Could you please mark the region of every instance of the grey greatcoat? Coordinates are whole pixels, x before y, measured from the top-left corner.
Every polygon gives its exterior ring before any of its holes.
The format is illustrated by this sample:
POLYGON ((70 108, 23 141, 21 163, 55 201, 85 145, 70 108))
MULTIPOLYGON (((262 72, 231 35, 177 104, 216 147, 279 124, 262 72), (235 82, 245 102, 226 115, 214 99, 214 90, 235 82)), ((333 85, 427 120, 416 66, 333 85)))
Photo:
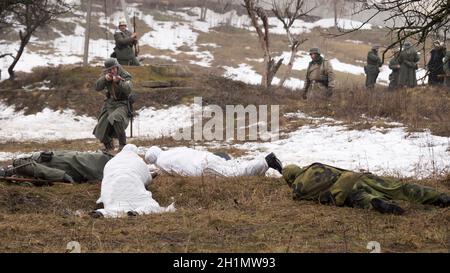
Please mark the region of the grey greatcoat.
POLYGON ((106 81, 104 74, 99 78, 95 84, 95 90, 98 91, 107 90, 106 95, 106 99, 102 108, 100 115, 98 119, 98 123, 94 129, 93 133, 97 139, 98 139, 103 143, 109 143, 115 135, 112 127, 116 121, 124 131, 128 126, 129 122, 128 97, 132 90, 131 75, 120 66, 118 68, 118 75, 124 79, 117 83, 106 81))

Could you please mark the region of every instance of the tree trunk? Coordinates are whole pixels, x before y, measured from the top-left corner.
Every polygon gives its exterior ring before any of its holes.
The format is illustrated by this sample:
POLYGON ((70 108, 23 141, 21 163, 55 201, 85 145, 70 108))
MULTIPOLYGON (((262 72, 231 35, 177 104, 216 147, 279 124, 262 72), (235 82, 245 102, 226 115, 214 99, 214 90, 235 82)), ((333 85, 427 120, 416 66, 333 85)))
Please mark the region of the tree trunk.
POLYGON ((270 64, 270 56, 269 56, 266 54, 265 53, 264 60, 264 69, 262 74, 261 85, 266 88, 268 88, 268 75, 270 64))
POLYGON ((206 0, 202 1, 201 12, 200 17, 200 21, 206 21, 206 16, 207 12, 206 1, 204 1, 206 0))
POLYGON ((207 8, 206 7, 202 7, 201 10, 200 21, 206 21, 207 8))
POLYGON ((267 68, 267 81, 265 85, 265 88, 269 88, 271 85, 274 77, 282 64, 283 58, 281 58, 276 64, 274 59, 272 59, 269 61, 269 65, 267 68))
POLYGON ((85 34, 84 49, 83 66, 86 67, 87 67, 88 63, 89 53, 89 42, 90 38, 91 20, 92 0, 89 0, 88 3, 87 10, 86 25, 85 34))
POLYGON ((338 27, 338 14, 337 16, 338 11, 337 11, 338 9, 337 8, 338 0, 334 0, 334 24, 337 29, 338 27))
POLYGON ((292 46, 291 50, 291 54, 287 68, 279 84, 280 87, 283 87, 285 82, 292 72, 293 66, 298 50, 298 46, 292 46))
POLYGON ((21 39, 21 42, 19 50, 18 50, 13 62, 9 67, 8 70, 8 72, 10 76, 9 80, 13 80, 15 79, 15 75, 14 68, 19 60, 20 60, 20 58, 23 53, 23 52, 31 37, 31 34, 27 34, 24 38, 25 39, 21 39))

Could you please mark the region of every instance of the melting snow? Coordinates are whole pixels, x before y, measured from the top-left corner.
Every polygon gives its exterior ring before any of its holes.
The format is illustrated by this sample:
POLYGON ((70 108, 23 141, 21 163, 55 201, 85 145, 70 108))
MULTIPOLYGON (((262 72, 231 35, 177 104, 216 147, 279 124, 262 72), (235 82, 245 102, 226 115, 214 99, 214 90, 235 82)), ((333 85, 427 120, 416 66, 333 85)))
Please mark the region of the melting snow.
MULTIPOLYGON (((14 107, 6 105, 0 102, 0 139, 2 142, 9 141, 24 141, 28 140, 41 141, 68 139, 79 139, 94 138, 92 132, 98 120, 91 117, 76 115, 73 110, 56 111, 46 108, 41 112, 31 115, 24 115, 23 111, 16 112, 14 107)), ((181 105, 163 109, 145 108, 138 111, 138 117, 134 120, 133 127, 134 136, 146 138, 156 138, 173 135, 179 129, 191 126, 192 124, 191 116, 197 105, 187 106, 181 105)))
POLYGON ((398 175, 422 178, 430 176, 434 172, 438 174, 450 171, 450 153, 448 149, 450 145, 450 138, 435 136, 429 132, 415 133, 407 133, 403 127, 388 129, 373 128, 361 131, 349 130, 346 126, 338 125, 323 124, 312 126, 305 126, 290 134, 287 138, 272 142, 262 143, 248 143, 235 145, 236 148, 249 150, 252 152, 245 158, 254 158, 274 151, 284 164, 294 163, 303 166, 316 162, 320 162, 358 171, 362 169, 378 174, 398 175))

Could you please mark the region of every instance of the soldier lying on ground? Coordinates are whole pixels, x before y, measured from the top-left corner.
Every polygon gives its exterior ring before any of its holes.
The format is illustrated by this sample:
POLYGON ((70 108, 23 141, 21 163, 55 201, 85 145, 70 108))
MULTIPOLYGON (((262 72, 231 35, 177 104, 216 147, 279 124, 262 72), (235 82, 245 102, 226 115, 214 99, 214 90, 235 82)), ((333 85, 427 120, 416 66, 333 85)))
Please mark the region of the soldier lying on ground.
POLYGON ((304 200, 317 201, 323 204, 330 204, 338 206, 343 206, 356 207, 368 209, 372 208, 382 213, 403 214, 405 211, 391 200, 402 200, 420 204, 427 204, 444 207, 450 206, 450 195, 439 192, 431 188, 414 184, 404 183, 392 178, 382 177, 377 176, 370 173, 360 173, 344 170, 339 168, 318 163, 312 165, 302 168, 295 165, 289 165, 283 168, 282 174, 284 179, 293 190, 293 196, 294 200, 304 200))
POLYGON ((145 153, 145 161, 149 164, 154 164, 163 171, 172 175, 189 176, 201 176, 206 174, 226 177, 249 176, 253 176, 264 175, 269 168, 275 169, 281 172, 281 163, 273 153, 267 156, 248 161, 227 160, 222 157, 207 151, 201 151, 185 147, 174 148, 163 152, 159 147, 153 146, 145 153))
POLYGON ((137 154, 138 150, 136 146, 132 144, 128 144, 111 160, 107 163, 104 169, 104 176, 101 187, 101 195, 96 204, 103 204, 104 208, 91 212, 91 217, 97 218, 102 217, 116 218, 128 215, 133 216, 144 214, 169 212, 176 211, 173 204, 167 207, 161 207, 156 200, 153 199, 151 192, 146 190, 146 186, 150 184, 152 180, 152 176, 149 171, 149 169, 142 158, 137 154))
POLYGON ((112 155, 100 152, 96 153, 67 151, 57 151, 55 152, 41 152, 35 153, 30 157, 14 159, 12 168, 0 168, 0 176, 7 177, 14 175, 29 177, 51 181, 56 181, 72 183, 81 183, 91 181, 100 181, 103 177, 103 170, 106 164, 112 157, 112 155))

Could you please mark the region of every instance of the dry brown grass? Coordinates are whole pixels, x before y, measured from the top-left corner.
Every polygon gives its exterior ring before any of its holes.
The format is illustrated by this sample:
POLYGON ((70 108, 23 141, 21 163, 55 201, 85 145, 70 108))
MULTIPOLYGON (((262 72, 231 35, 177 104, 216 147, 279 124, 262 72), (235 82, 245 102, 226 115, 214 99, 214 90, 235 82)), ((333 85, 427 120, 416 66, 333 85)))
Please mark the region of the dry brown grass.
POLYGON ((369 241, 379 241, 383 252, 447 252, 449 248, 448 226, 450 219, 450 210, 406 204, 407 212, 405 216, 390 216, 367 210, 318 205, 311 202, 297 202, 290 199, 290 191, 283 181, 276 179, 256 177, 241 179, 158 177, 151 187, 155 199, 163 205, 171 204, 171 196, 175 199, 178 210, 174 213, 119 219, 95 219, 74 216, 76 210, 90 211, 96 207, 95 202, 100 192, 100 185, 79 185, 73 186, 61 185, 39 188, 0 184, 0 252, 64 252, 67 243, 74 240, 80 242, 83 252, 285 252, 368 252, 366 246, 369 241))
MULTIPOLYGON (((430 129, 433 134, 444 136, 450 136, 450 95, 449 90, 440 88, 420 87, 413 89, 405 89, 392 92, 382 88, 371 91, 360 89, 343 89, 337 90, 331 100, 327 101, 312 103, 305 102, 300 108, 303 111, 319 116, 331 116, 349 123, 364 123, 371 124, 376 126, 380 117, 403 123, 407 126, 410 131, 420 131, 426 129, 430 129), (369 121, 367 117, 374 119, 369 121)), ((378 124, 380 127, 384 124, 378 124)))

